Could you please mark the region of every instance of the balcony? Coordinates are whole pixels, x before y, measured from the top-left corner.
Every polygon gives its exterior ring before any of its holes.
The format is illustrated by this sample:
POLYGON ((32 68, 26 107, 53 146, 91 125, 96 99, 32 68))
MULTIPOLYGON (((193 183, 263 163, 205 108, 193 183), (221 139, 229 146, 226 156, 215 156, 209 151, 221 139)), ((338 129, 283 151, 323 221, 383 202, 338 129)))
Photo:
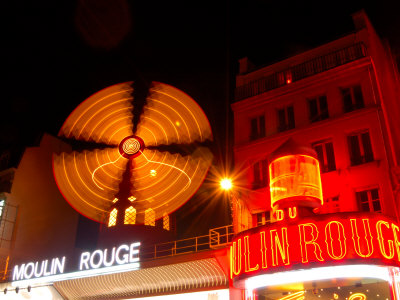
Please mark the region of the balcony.
POLYGON ((229 246, 234 235, 232 225, 228 225, 226 226, 210 229, 208 235, 199 236, 180 240, 157 244, 155 245, 141 248, 140 256, 141 260, 150 260, 185 254, 194 253, 207 250, 223 248, 229 246))
POLYGON ((362 58, 366 56, 366 51, 365 47, 362 43, 358 43, 345 48, 344 48, 291 67, 285 70, 280 71, 238 87, 235 90, 235 101, 239 101, 280 87, 308 77, 334 68, 362 58))

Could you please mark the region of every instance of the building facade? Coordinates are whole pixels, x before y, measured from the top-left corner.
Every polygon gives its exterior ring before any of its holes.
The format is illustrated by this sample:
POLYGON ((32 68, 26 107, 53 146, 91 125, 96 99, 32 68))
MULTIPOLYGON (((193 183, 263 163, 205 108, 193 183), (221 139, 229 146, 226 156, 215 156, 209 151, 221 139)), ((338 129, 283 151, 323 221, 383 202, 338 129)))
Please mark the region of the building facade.
POLYGON ((268 170, 268 155, 287 140, 291 138, 315 149, 320 162, 325 205, 320 212, 376 211, 398 218, 399 200, 399 127, 398 123, 399 103, 398 72, 390 55, 389 49, 384 47, 364 13, 360 12, 353 16, 356 27, 355 32, 342 38, 269 66, 253 70, 247 58, 240 60, 240 73, 237 77, 236 90, 236 101, 232 106, 234 114, 235 146, 235 164, 243 169, 245 190, 242 194, 245 204, 247 217, 243 218, 240 228, 248 228, 268 219, 270 204, 268 170))
MULTIPOLYGON (((339 39, 266 67, 255 68, 247 58, 240 59, 239 73, 236 78, 235 101, 232 105, 234 115, 235 163, 241 174, 241 188, 231 194, 233 203, 235 237, 231 251, 231 275, 234 280, 234 286, 246 289, 248 299, 316 299, 321 298, 378 299, 379 295, 376 291, 386 286, 385 298, 398 298, 393 291, 393 282, 385 283, 380 279, 371 279, 369 273, 380 271, 365 270, 363 274, 337 273, 334 266, 360 263, 360 258, 373 257, 371 250, 365 257, 349 242, 357 232, 356 224, 361 220, 371 220, 371 228, 379 228, 372 220, 380 217, 398 221, 399 203, 399 128, 399 73, 389 48, 379 38, 365 13, 361 11, 353 15, 355 31, 339 39), (275 186, 280 181, 274 178, 273 153, 283 145, 290 145, 281 154, 285 157, 297 155, 295 148, 307 147, 314 150, 320 166, 323 196, 323 205, 305 214, 298 213, 301 207, 294 205, 281 209, 275 205, 274 193, 290 191, 290 185, 275 186), (315 254, 314 261, 308 262, 306 245, 312 245, 315 254), (320 275, 323 267, 332 267, 323 271, 333 275, 320 275), (361 254, 347 258, 351 251, 361 254), (351 226, 346 228, 346 220, 352 220, 351 226), (378 288, 367 287, 371 282, 378 288), (310 229, 308 238, 304 228, 310 229), (340 247, 335 249, 334 240, 340 247), (332 224, 338 227, 333 231, 332 224), (369 293, 373 289, 375 294, 369 293)), ((291 176, 301 176, 306 181, 301 165, 307 164, 294 159, 286 166, 282 163, 277 171, 288 170, 280 180, 289 180, 291 176)), ((306 187, 302 195, 306 199, 308 194, 306 187)), ((397 266, 398 262, 391 262, 388 266, 397 266)), ((381 237, 381 231, 371 235, 381 237)), ((397 230, 392 239, 398 239, 397 230)), ((357 270, 356 265, 352 265, 352 270, 357 270)), ((383 254, 383 260, 389 258, 383 254)), ((385 264, 379 259, 379 265, 385 264)), ((391 270, 383 272, 398 272, 391 270)))

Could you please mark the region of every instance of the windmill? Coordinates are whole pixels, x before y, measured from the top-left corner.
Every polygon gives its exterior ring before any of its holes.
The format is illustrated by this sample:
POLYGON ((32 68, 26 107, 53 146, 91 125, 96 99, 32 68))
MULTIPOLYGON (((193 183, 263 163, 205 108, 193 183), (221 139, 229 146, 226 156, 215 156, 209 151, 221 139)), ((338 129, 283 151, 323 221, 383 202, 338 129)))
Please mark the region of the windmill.
POLYGON ((61 152, 53 155, 53 171, 58 186, 65 199, 82 215, 111 227, 142 224, 154 227, 155 220, 163 219, 164 229, 168 229, 169 222, 168 216, 180 207, 197 191, 206 176, 212 160, 212 155, 207 145, 213 140, 210 125, 203 111, 191 97, 174 87, 154 81, 148 86, 135 82, 127 82, 110 86, 89 97, 74 110, 63 124, 58 136, 73 147, 71 152, 61 152))

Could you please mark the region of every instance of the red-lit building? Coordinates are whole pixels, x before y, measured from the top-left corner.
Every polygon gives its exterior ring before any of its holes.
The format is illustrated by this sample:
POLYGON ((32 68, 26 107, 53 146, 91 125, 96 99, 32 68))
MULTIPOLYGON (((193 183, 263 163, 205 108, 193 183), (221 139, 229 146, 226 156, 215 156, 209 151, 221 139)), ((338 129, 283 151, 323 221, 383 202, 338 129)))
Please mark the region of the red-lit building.
MULTIPOLYGON (((100 232, 66 202, 56 183, 62 179, 68 188, 66 198, 70 198, 94 184, 94 174, 100 167, 95 164, 88 179, 70 184, 78 176, 71 176, 80 166, 67 166, 71 159, 60 160, 65 170, 54 177, 54 155, 70 151, 70 146, 60 138, 44 135, 39 146, 26 149, 18 168, 0 173, 2 183, 0 261, 4 273, 0 287, 0 299, 189 299, 209 300, 286 299, 399 299, 400 234, 398 213, 400 197, 400 127, 398 123, 400 116, 400 85, 398 71, 389 49, 378 37, 365 14, 360 12, 354 15, 355 31, 339 39, 269 66, 256 68, 245 58, 240 60, 240 71, 237 76, 235 98, 233 105, 235 144, 234 148, 235 162, 241 180, 228 195, 232 205, 233 225, 211 230, 209 235, 176 241, 172 240, 174 225, 173 218, 146 221, 146 212, 142 216, 145 222, 137 226, 135 200, 129 192, 131 188, 124 190, 125 206, 113 203, 100 232), (111 219, 118 210, 120 219, 111 219)), ((178 132, 184 122, 178 118, 161 126, 165 131, 178 132)), ((89 115, 83 125, 89 124, 97 112, 86 102, 83 111, 89 115)), ((173 165, 176 180, 180 176, 186 189, 186 179, 178 165, 173 165)), ((112 118, 105 114, 90 129, 112 118)), ((140 157, 144 148, 140 144, 133 154, 140 157)), ((97 94, 95 101, 103 99, 104 91, 97 94)), ((131 106, 117 107, 118 113, 131 106)), ((81 120, 79 115, 72 123, 77 125, 81 120)), ((114 87, 112 95, 121 92, 114 87)), ((84 160, 89 166, 94 160, 84 160)), ((96 178, 107 178, 103 173, 96 178)), ((150 176, 158 174, 151 169, 150 176)))
MULTIPOLYGON (((233 105, 235 146, 234 151, 236 167, 241 170, 243 188, 232 193, 235 219, 234 228, 236 233, 240 233, 235 239, 232 264, 237 264, 233 271, 234 285, 238 287, 252 286, 248 296, 260 299, 277 299, 296 292, 313 291, 316 297, 338 299, 351 298, 351 293, 361 292, 367 294, 364 280, 360 274, 355 278, 342 281, 343 274, 338 275, 334 269, 325 270, 335 275, 320 281, 307 273, 286 272, 284 279, 282 271, 292 270, 289 265, 294 265, 293 270, 312 268, 313 264, 305 267, 306 258, 298 259, 303 262, 296 266, 296 255, 305 249, 296 245, 293 262, 286 261, 283 237, 273 237, 271 232, 271 249, 276 246, 280 254, 272 258, 272 265, 282 266, 275 271, 267 269, 266 254, 251 264, 250 257, 251 247, 255 247, 253 255, 257 256, 260 250, 258 234, 268 235, 268 230, 293 230, 290 220, 282 221, 277 208, 271 209, 271 195, 278 189, 289 189, 288 185, 275 187, 276 179, 270 177, 268 168, 271 163, 271 153, 283 145, 287 146, 282 155, 297 154, 295 149, 300 145, 313 148, 320 165, 324 205, 307 216, 308 223, 330 220, 336 223, 335 217, 346 221, 353 218, 376 218, 374 213, 397 220, 399 216, 400 161, 400 104, 399 73, 389 48, 380 39, 363 11, 352 15, 356 31, 334 41, 268 66, 255 68, 247 58, 240 59, 240 69, 236 79, 235 101, 233 105), (256 280, 258 274, 269 275, 256 280), (239 257, 244 260, 241 271, 239 257), (252 245, 251 239, 255 239, 256 246, 252 245), (253 285, 249 282, 262 280, 253 285), (282 279, 275 282, 273 277, 282 279), (277 263, 278 256, 282 261, 277 263), (240 241, 242 249, 238 249, 240 241), (298 277, 294 281, 292 275, 298 277)), ((327 262, 317 267, 333 265, 324 255, 332 258, 335 254, 322 252, 315 260, 327 262)), ((329 226, 319 224, 315 229, 320 231, 320 237, 329 226)), ((298 234, 293 232, 288 234, 290 247, 298 234)), ((293 298, 315 299, 310 295, 300 293, 293 298)), ((347 258, 343 256, 332 260, 341 265, 347 258)), ((364 271, 365 277, 369 277, 374 271, 364 271)), ((380 299, 371 292, 367 298, 380 299)), ((349 239, 347 228, 341 233, 349 239)), ((261 252, 265 250, 267 246, 261 246, 261 252)), ((316 237, 317 231, 310 233, 316 237)), ((373 284, 381 285, 378 280, 373 284)), ((391 264, 398 266, 398 261, 391 264)), ((292 219, 286 215, 284 219, 292 219)))

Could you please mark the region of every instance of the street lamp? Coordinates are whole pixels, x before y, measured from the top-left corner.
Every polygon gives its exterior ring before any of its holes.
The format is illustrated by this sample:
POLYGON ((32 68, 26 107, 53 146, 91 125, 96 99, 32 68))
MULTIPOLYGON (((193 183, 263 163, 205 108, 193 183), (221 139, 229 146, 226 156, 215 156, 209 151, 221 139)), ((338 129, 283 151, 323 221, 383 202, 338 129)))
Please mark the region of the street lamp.
POLYGON ((232 180, 228 178, 224 178, 220 180, 220 186, 223 190, 227 191, 231 190, 233 186, 232 181, 232 180))

